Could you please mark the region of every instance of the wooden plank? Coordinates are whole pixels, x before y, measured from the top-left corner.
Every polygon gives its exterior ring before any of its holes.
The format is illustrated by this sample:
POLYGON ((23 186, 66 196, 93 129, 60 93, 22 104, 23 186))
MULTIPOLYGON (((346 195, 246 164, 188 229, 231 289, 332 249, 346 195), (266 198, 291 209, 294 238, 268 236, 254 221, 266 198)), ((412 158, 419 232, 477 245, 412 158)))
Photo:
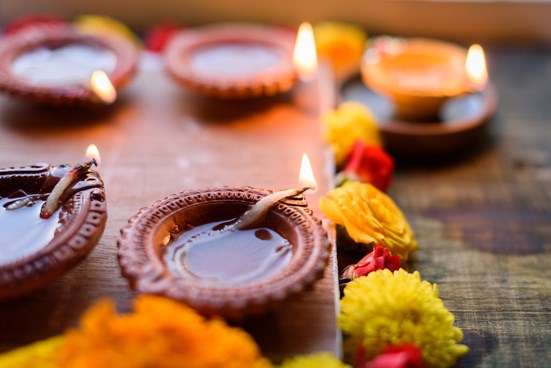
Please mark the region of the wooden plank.
MULTIPOLYGON (((294 93, 272 99, 238 102, 217 102, 192 95, 176 85, 159 70, 149 70, 141 73, 115 106, 104 111, 50 109, 32 106, 0 97, 0 167, 40 162, 63 163, 80 161, 87 145, 94 142, 99 148, 102 158, 101 174, 105 182, 109 217, 104 235, 96 248, 84 262, 61 278, 36 293, 17 300, 0 303, 0 349, 5 350, 60 333, 68 327, 75 326, 84 310, 100 298, 109 297, 115 299, 121 312, 129 310, 134 296, 121 276, 116 259, 116 242, 119 231, 139 208, 168 195, 187 189, 228 185, 249 185, 275 189, 296 187, 302 152, 309 153, 321 190, 306 197, 318 215, 317 201, 320 195, 328 190, 330 181, 318 116, 318 96, 315 85, 298 86, 294 93)), ((263 317, 243 323, 258 340, 265 354, 276 359, 295 354, 313 351, 336 351, 338 343, 335 324, 336 282, 333 267, 329 265, 324 278, 311 290, 289 300, 279 309, 263 317)))
MULTIPOLYGON (((551 52, 547 49, 524 49, 505 46, 488 50, 489 71, 499 95, 499 110, 491 125, 491 139, 479 146, 450 159, 433 162, 400 163, 390 193, 406 214, 416 232, 421 247, 409 268, 420 270, 423 279, 438 283, 443 302, 456 316, 456 325, 463 329, 470 353, 459 362, 459 367, 545 367, 551 359, 551 268, 551 151, 550 140, 551 52)), ((133 295, 119 275, 114 248, 118 230, 138 207, 164 195, 190 187, 211 184, 249 184, 280 188, 293 185, 301 143, 294 136, 312 135, 304 139, 308 152, 322 150, 314 115, 312 97, 299 91, 292 97, 279 98, 274 103, 244 104, 236 111, 222 104, 210 109, 160 76, 152 79, 143 74, 135 83, 120 106, 106 113, 57 112, 32 108, 0 98, 0 164, 4 166, 44 161, 55 162, 76 161, 83 147, 94 140, 104 154, 103 176, 107 183, 110 217, 105 235, 89 258, 65 277, 39 292, 18 301, 0 303, 0 347, 5 349, 52 335, 75 323, 84 309, 100 296, 114 296, 123 310, 128 308, 133 295), (213 162, 195 151, 210 146, 228 149, 229 139, 238 139, 248 146, 255 142, 255 133, 278 148, 253 158, 267 165, 243 165, 253 160, 244 152, 221 156, 218 174, 206 168, 213 162), (270 166, 290 169, 271 178, 262 172, 270 166), (214 132, 211 139, 200 133, 204 128, 214 132), (226 171, 228 165, 240 174, 235 178, 226 171), (177 175, 164 167, 179 168, 177 175), (142 143, 147 135, 151 143, 142 143)), ((332 304, 325 295, 315 309, 327 312, 325 319, 315 322, 312 341, 288 340, 285 336, 289 321, 280 322, 277 315, 265 318, 271 330, 258 328, 261 342, 270 335, 279 346, 270 351, 276 356, 299 343, 305 351, 334 346, 335 340, 324 336, 333 335, 334 318, 329 316, 332 304)), ((298 323, 309 314, 293 300, 287 310, 298 323)), ((325 279, 313 292, 312 300, 318 300, 332 281, 325 279)), ((314 162, 317 173, 323 170, 322 155, 314 162)), ((250 321, 247 328, 255 329, 255 321, 250 321)))
POLYGON ((490 125, 489 139, 471 150, 445 160, 438 158, 431 164, 418 162, 401 165, 390 193, 405 211, 416 233, 420 246, 411 268, 420 270, 423 278, 438 284, 441 298, 456 317, 456 323, 465 333, 464 343, 470 346, 470 353, 460 360, 459 367, 545 367, 551 360, 551 268, 551 151, 550 106, 551 86, 551 52, 543 50, 502 47, 488 50, 490 74, 497 88, 499 99, 499 110, 490 125))

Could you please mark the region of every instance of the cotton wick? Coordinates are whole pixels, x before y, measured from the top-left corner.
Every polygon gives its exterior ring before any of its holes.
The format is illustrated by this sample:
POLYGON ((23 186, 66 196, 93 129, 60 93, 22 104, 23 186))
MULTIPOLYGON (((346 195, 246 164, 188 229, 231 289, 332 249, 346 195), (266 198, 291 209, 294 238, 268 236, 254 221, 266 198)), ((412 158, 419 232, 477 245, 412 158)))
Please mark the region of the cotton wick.
POLYGON ((97 160, 93 159, 82 164, 78 164, 66 173, 58 182, 54 187, 41 209, 40 216, 41 218, 46 219, 50 217, 61 205, 61 200, 66 194, 69 189, 71 189, 80 176, 88 172, 93 165, 97 166, 97 160))
POLYGON ((223 229, 226 230, 241 230, 252 227, 254 225, 264 219, 269 209, 278 202, 286 198, 296 196, 301 194, 308 190, 314 188, 308 187, 305 187, 297 189, 291 189, 275 192, 264 197, 243 214, 236 222, 223 229))

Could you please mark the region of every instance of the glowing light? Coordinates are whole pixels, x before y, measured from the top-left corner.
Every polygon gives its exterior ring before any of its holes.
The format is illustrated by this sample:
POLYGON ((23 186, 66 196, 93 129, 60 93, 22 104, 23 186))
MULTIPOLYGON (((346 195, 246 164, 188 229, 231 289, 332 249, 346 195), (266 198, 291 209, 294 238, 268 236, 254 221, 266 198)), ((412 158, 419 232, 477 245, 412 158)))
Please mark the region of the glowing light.
POLYGON ((95 144, 91 144, 87 147, 85 155, 87 158, 88 159, 95 159, 97 164, 97 167, 99 167, 101 162, 99 151, 96 145, 95 144))
POLYGON ((299 181, 303 187, 307 187, 313 190, 317 190, 317 184, 312 168, 310 161, 307 154, 303 154, 302 160, 299 177, 299 181))
POLYGON ((299 77, 302 81, 307 81, 312 80, 315 76, 317 71, 318 65, 315 40, 314 39, 314 35, 312 27, 309 23, 302 23, 299 28, 295 45, 293 56, 293 61, 294 65, 297 70, 299 77))
POLYGON ((100 100, 106 104, 110 104, 114 102, 117 97, 117 93, 114 87, 109 78, 105 72, 101 70, 97 70, 92 73, 90 80, 90 87, 93 92, 100 100))
POLYGON ((466 72, 470 82, 474 89, 479 90, 484 89, 486 85, 488 80, 488 76, 484 52, 480 45, 474 44, 469 48, 466 60, 465 66, 466 72))

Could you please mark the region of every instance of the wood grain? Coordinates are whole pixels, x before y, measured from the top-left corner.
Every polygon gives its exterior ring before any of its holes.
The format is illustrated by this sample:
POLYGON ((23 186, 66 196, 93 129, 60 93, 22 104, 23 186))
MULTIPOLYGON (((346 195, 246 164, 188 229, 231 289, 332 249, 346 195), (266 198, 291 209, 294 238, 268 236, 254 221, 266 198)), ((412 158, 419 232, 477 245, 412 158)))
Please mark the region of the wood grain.
POLYGON ((435 159, 432 163, 402 163, 390 193, 405 211, 416 233, 420 246, 411 268, 420 270, 422 278, 437 283, 444 303, 456 315, 456 323, 465 333, 464 342, 472 349, 458 364, 462 367, 547 367, 551 359, 551 229, 551 105, 548 100, 551 95, 551 54, 549 50, 497 47, 489 50, 488 57, 490 74, 497 88, 499 100, 498 112, 490 124, 491 130, 488 140, 455 157, 435 159))
MULTIPOLYGON (((0 166, 22 165, 41 161, 59 163, 81 161, 87 144, 96 143, 102 156, 100 171, 106 187, 109 216, 105 233, 96 248, 84 262, 61 278, 36 293, 17 300, 0 303, 0 349, 5 350, 60 333, 69 327, 75 326, 84 310, 100 298, 108 297, 116 300, 119 310, 128 311, 135 296, 121 276, 116 259, 116 241, 119 231, 139 208, 168 195, 188 189, 227 185, 231 186, 250 185, 273 189, 296 187, 302 152, 309 154, 320 184, 318 193, 306 197, 318 215, 317 200, 329 187, 330 175, 326 168, 327 157, 322 143, 317 92, 314 84, 297 87, 293 93, 271 99, 231 103, 208 100, 184 91, 164 75, 161 70, 148 70, 141 73, 115 106, 105 110, 59 110, 32 106, 0 97, 0 166)), ((258 340, 264 353, 277 360, 289 355, 314 351, 337 351, 335 273, 330 265, 323 279, 311 290, 286 302, 280 309, 253 321, 245 321, 244 325, 258 340)))
MULTIPOLYGON (((498 92, 499 110, 490 125, 492 132, 488 140, 456 157, 435 158, 434 162, 400 162, 390 194, 403 209, 416 232, 420 247, 409 268, 419 270, 424 279, 437 283, 446 306, 456 315, 456 323, 465 333, 465 342, 472 350, 458 363, 459 367, 547 367, 551 358, 551 254, 551 119, 551 67, 551 50, 496 47, 488 51, 490 74, 498 92)), ((233 105, 221 104, 210 105, 188 95, 160 75, 143 74, 136 80, 119 106, 105 112, 54 112, 0 99, 0 164, 4 166, 42 161, 56 162, 77 161, 82 148, 94 140, 104 155, 103 177, 106 181, 110 216, 105 234, 95 251, 79 267, 46 288, 23 299, 0 304, 0 348, 6 349, 58 333, 75 324, 83 310, 97 299, 106 296, 116 298, 121 310, 128 310, 133 295, 119 274, 114 248, 118 230, 139 207, 172 192, 203 185, 248 184, 269 187, 286 187, 292 185, 302 149, 312 154, 317 173, 324 170, 323 149, 310 95, 301 92, 266 103, 233 105), (250 151, 261 141, 265 150, 250 151), (205 154, 206 149, 221 152, 217 155, 205 154)), ((290 352, 333 349, 335 345, 332 275, 328 275, 312 293, 290 302, 284 310, 256 321, 247 321, 246 325, 271 355, 280 357, 290 352)))

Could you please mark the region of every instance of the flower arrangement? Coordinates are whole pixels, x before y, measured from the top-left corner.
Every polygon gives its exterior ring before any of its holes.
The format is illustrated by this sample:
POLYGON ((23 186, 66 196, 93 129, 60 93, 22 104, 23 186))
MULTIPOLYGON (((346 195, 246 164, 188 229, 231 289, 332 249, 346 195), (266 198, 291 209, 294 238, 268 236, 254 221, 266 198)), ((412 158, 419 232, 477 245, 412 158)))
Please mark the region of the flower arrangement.
POLYGON ((45 367, 49 368, 110 367, 124 368, 169 367, 206 368, 211 367, 249 367, 264 368, 271 367, 271 363, 261 355, 260 351, 254 340, 241 329, 230 327, 220 319, 207 320, 191 309, 177 302, 155 296, 144 295, 137 298, 134 303, 135 312, 125 315, 118 315, 111 301, 101 301, 87 311, 81 319, 81 327, 70 331, 61 336, 0 356, 0 367, 45 367))
MULTIPOLYGON (((413 232, 403 213, 393 200, 385 192, 391 184, 394 161, 384 150, 375 120, 367 108, 347 101, 324 118, 327 129, 326 140, 334 155, 338 166, 344 169, 337 174, 338 187, 328 192, 320 201, 320 208, 329 219, 342 228, 349 238, 368 253, 356 263, 345 267, 340 278, 345 284, 338 323, 345 336, 345 351, 349 360, 358 368, 388 368, 449 367, 455 364, 457 358, 467 353, 468 347, 459 343, 463 336, 461 330, 453 325, 455 317, 445 307, 438 295, 438 286, 422 280, 418 272, 410 273, 399 267, 409 260, 418 246, 413 232)), ((338 251, 344 249, 337 244, 338 251)))
POLYGON ((366 107, 359 103, 353 102, 345 102, 336 109, 327 113, 323 118, 326 131, 324 136, 326 141, 333 153, 338 166, 342 165, 354 145, 358 140, 366 144, 381 145, 381 140, 380 133, 376 124, 374 116, 366 107))
MULTIPOLYGON (((338 325, 345 334, 345 351, 356 368, 450 367, 469 350, 461 343, 462 331, 454 325, 454 317, 439 297, 437 285, 422 280, 418 272, 410 273, 399 267, 404 266, 418 246, 412 230, 401 210, 386 192, 391 185, 394 161, 382 146, 382 139, 373 114, 361 103, 345 102, 324 117, 325 138, 341 171, 337 176, 338 187, 330 191, 320 202, 320 208, 329 219, 341 227, 354 242, 362 246, 366 254, 356 263, 345 268, 341 277, 349 281, 344 289, 338 325)), ((254 340, 244 331, 229 326, 220 319, 206 319, 182 304, 155 296, 139 296, 135 301, 134 313, 118 315, 111 301, 101 301, 83 315, 80 328, 71 330, 62 335, 0 355, 0 368, 16 367, 20 368, 33 367, 51 368, 66 367, 194 367, 273 367, 262 355, 254 340)), ((319 54, 329 59, 338 78, 358 67, 366 37, 359 27, 329 22, 316 25, 315 34, 319 54)), ((86 32, 124 35, 141 45, 141 41, 123 24, 110 18, 99 16, 84 16, 75 21, 76 27, 86 32)), ((331 353, 317 353, 309 355, 293 357, 283 362, 280 368, 351 368, 331 353)), ((146 49, 155 52, 161 52, 171 36, 181 29, 177 24, 161 24, 152 29, 146 38, 146 49)), ((5 37, 31 27, 65 23, 64 19, 55 16, 42 15, 18 19, 4 28, 5 37)))
POLYGON ((358 70, 365 47, 367 38, 365 33, 362 28, 354 25, 338 22, 323 22, 315 25, 313 29, 316 43, 318 56, 327 59, 330 63, 334 73, 338 78, 342 78, 358 70))
POLYGON ((330 191, 320 202, 320 208, 329 219, 335 223, 344 227, 349 235, 355 242, 363 244, 369 247, 380 245, 387 247, 390 251, 399 256, 402 260, 407 261, 411 253, 416 250, 418 246, 411 228, 402 212, 391 198, 370 184, 351 181, 330 191))
POLYGON ((421 280, 418 272, 410 273, 402 269, 392 272, 388 270, 379 270, 354 280, 348 284, 344 291, 344 296, 341 301, 341 312, 338 318, 338 325, 348 337, 345 347, 348 353, 354 354, 361 345, 369 360, 382 353, 385 347, 412 344, 420 349, 424 366, 433 367, 448 367, 454 364, 457 358, 468 351, 467 346, 459 344, 463 336, 461 330, 453 325, 454 317, 445 307, 438 295, 437 286, 421 280))
POLYGON ((141 46, 142 42, 138 36, 127 26, 123 23, 115 19, 101 15, 81 15, 75 21, 75 27, 81 32, 85 34, 101 35, 108 37, 115 35, 124 37, 130 40, 137 46, 141 46))
POLYGON ((310 355, 298 356, 288 359, 281 364, 280 368, 352 368, 352 367, 340 361, 334 354, 330 353, 315 353, 310 355))
POLYGON ((337 175, 336 179, 337 185, 342 184, 347 181, 357 181, 370 183, 381 191, 386 192, 392 181, 392 175, 394 168, 394 162, 391 156, 383 150, 380 146, 373 144, 365 144, 362 140, 357 140, 353 146, 345 161, 346 163, 343 170, 337 175))

